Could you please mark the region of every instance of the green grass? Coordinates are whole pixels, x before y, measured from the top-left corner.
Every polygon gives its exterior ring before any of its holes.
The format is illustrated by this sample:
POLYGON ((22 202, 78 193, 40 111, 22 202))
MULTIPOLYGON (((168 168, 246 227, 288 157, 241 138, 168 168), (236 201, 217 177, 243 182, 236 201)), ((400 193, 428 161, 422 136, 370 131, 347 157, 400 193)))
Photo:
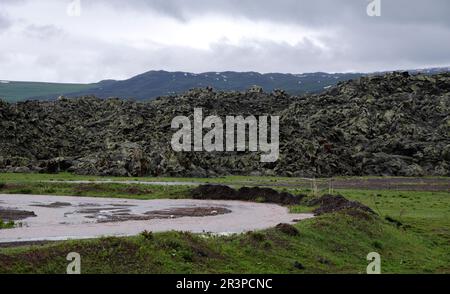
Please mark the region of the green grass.
POLYGON ((49 181, 53 180, 58 181, 91 181, 100 180, 104 181, 108 180, 115 181, 138 181, 161 182, 170 182, 174 181, 179 182, 197 182, 201 183, 205 182, 224 183, 234 183, 238 182, 247 183, 258 183, 262 182, 270 184, 271 183, 275 183, 282 180, 287 181, 292 181, 293 178, 260 177, 234 176, 230 176, 211 178, 190 178, 176 177, 178 178, 170 177, 117 177, 109 176, 105 177, 99 176, 92 176, 78 175, 66 172, 54 174, 26 173, 0 173, 0 182, 26 182, 49 181))
MULTIPOLYGON (((55 174, 23 173, 0 173, 0 182, 25 182, 56 181, 94 181, 98 180, 105 181, 133 181, 156 182, 184 182, 224 184, 236 186, 256 185, 260 186, 293 188, 307 190, 311 190, 311 179, 282 177, 259 176, 226 176, 211 178, 160 177, 114 177, 110 176, 106 177, 94 176, 77 175, 65 172, 61 173, 55 174)), ((352 179, 363 180, 376 179, 404 179, 404 182, 397 183, 398 187, 394 185, 392 188, 397 190, 402 187, 402 184, 406 184, 412 187, 419 187, 426 185, 434 185, 432 184, 422 183, 408 180, 411 178, 401 177, 380 177, 373 176, 369 177, 334 177, 333 182, 344 182, 352 179)), ((329 178, 317 178, 315 181, 319 188, 324 192, 328 192, 329 178)), ((427 179, 433 179, 439 181, 442 187, 446 181, 450 184, 450 178, 446 177, 423 177, 427 179)), ((366 189, 373 189, 371 188, 363 188, 366 189)))
POLYGON ((7 194, 21 194, 44 195, 74 196, 91 197, 127 198, 130 199, 140 199, 142 200, 168 198, 173 199, 180 199, 188 197, 190 187, 188 186, 137 185, 119 184, 113 183, 109 184, 99 184, 95 183, 89 184, 53 183, 33 182, 28 183, 22 182, 12 183, 0 185, 0 193, 7 194))
MULTIPOLYGON (((92 240, 58 242, 45 245, 0 249, 0 273, 63 273, 67 265, 66 255, 74 250, 82 255, 82 272, 87 273, 364 273, 367 265, 366 257, 369 252, 375 251, 381 254, 383 273, 450 273, 450 196, 450 192, 370 190, 364 189, 335 190, 349 199, 360 201, 378 213, 379 217, 360 218, 342 213, 329 214, 303 221, 294 226, 300 231, 300 236, 289 236, 275 229, 230 236, 215 236, 173 232, 149 234, 127 238, 107 238, 92 240), (301 270, 294 267, 295 262, 301 263, 306 269, 301 270), (386 216, 399 222, 401 226, 388 221, 386 216)), ((166 198, 188 198, 191 186, 130 185, 113 183, 103 184, 48 183, 41 181, 58 180, 93 180, 106 178, 78 176, 67 174, 48 175, 36 174, 0 174, 0 193, 67 195, 147 199, 166 198)), ((217 179, 144 178, 148 181, 211 181, 225 183, 254 184, 285 181, 281 179, 246 177, 225 177, 217 179)), ((273 185, 276 189, 298 194, 307 194, 308 199, 314 197, 311 189, 273 185)), ((311 212, 313 208, 304 205, 290 206, 291 212, 311 212)), ((323 189, 320 194, 328 192, 323 189)))
POLYGON ((299 223, 296 226, 300 233, 298 236, 290 236, 276 229, 272 229, 244 234, 224 237, 176 232, 150 234, 126 238, 107 238, 79 241, 68 241, 40 246, 12 248, 0 250, 0 273, 64 273, 67 265, 66 255, 71 252, 78 252, 82 257, 82 273, 364 273, 367 265, 366 257, 369 252, 375 251, 381 254, 382 273, 450 273, 448 251, 437 246, 430 246, 426 241, 412 233, 398 228, 382 220, 371 217, 367 219, 355 219, 345 214, 339 213, 326 215, 299 223), (294 268, 295 262, 301 263, 305 269, 294 268))
POLYGON ((405 225, 409 227, 409 230, 413 231, 442 245, 446 245, 450 253, 450 192, 426 192, 404 191, 385 191, 341 190, 338 192, 349 198, 363 203, 371 207, 383 217, 390 217, 401 222, 405 225))
POLYGON ((5 222, 4 221, 0 219, 0 229, 9 229, 14 227, 15 225, 15 223, 13 221, 5 222))
POLYGON ((11 102, 25 101, 27 98, 52 95, 56 97, 65 93, 69 93, 81 91, 86 90, 92 88, 96 86, 96 84, 74 84, 52 83, 30 82, 16 82, 12 81, 8 83, 0 83, 0 98, 6 101, 11 102))
MULTIPOLYGON (((272 187, 278 189, 294 189, 298 191, 310 192, 313 187, 311 179, 279 177, 272 177, 264 176, 260 177, 254 176, 227 176, 211 178, 153 177, 114 177, 110 176, 106 177, 78 175, 63 172, 56 174, 49 174, 29 173, 25 174, 7 173, 0 173, 0 182, 37 182, 60 181, 125 181, 162 182, 180 182, 206 184, 208 183, 232 185, 237 188, 244 186, 257 186, 272 187)), ((333 177, 333 183, 340 183, 342 188, 346 185, 350 188, 354 188, 354 184, 348 184, 347 180, 358 180, 362 185, 359 190, 373 190, 381 188, 366 183, 366 180, 375 179, 394 179, 398 182, 392 186, 386 187, 386 189, 401 190, 427 190, 427 188, 433 188, 432 190, 450 191, 450 178, 446 177, 424 177, 435 182, 422 182, 415 179, 400 177, 333 177), (402 179, 405 181, 397 181, 402 179)), ((326 178, 319 178, 314 181, 321 193, 329 193, 329 187, 330 179, 326 178)))

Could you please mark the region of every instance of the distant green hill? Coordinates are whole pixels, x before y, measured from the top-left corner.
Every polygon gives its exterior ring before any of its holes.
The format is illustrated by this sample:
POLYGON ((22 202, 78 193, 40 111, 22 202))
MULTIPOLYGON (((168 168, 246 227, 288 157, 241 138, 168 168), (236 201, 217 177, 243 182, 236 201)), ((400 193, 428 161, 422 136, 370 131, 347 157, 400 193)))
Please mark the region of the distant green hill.
POLYGON ((56 97, 63 94, 82 91, 92 88, 97 86, 97 84, 70 84, 50 83, 28 82, 0 81, 0 98, 10 102, 14 102, 21 101, 34 97, 41 97, 52 96, 56 97))

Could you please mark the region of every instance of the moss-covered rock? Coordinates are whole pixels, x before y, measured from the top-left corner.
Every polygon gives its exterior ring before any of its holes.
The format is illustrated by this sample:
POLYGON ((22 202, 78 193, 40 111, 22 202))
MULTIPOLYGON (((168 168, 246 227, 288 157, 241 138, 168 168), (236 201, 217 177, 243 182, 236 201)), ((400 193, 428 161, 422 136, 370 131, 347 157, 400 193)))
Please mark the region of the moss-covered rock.
POLYGON ((216 92, 211 89, 194 89, 182 95, 165 97, 149 102, 137 102, 114 99, 105 100, 88 97, 43 102, 31 101, 14 104, 0 102, 0 171, 60 172, 66 171, 90 175, 145 176, 186 176, 205 177, 234 174, 248 175, 252 174, 308 177, 346 175, 391 175, 395 176, 450 175, 450 73, 428 76, 393 73, 382 76, 369 76, 353 81, 343 82, 321 94, 296 97, 279 90, 270 94, 259 92, 216 92), (261 163, 259 154, 248 152, 209 153, 205 152, 175 153, 171 148, 170 142, 172 134, 171 120, 178 115, 192 116, 194 107, 202 108, 204 115, 217 115, 223 117, 230 115, 280 115, 280 159, 274 163, 261 163))

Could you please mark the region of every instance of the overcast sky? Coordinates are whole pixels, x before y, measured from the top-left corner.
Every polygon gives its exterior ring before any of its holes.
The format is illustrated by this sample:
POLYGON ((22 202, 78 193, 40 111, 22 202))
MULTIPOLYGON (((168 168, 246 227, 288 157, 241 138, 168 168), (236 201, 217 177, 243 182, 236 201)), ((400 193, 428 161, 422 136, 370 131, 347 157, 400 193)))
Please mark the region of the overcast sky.
POLYGON ((371 0, 147 0, 0 0, 0 80, 52 81, 57 82, 94 82, 104 79, 123 79, 151 70, 202 72, 209 71, 245 71, 299 73, 321 71, 332 72, 371 71, 418 68, 450 65, 450 0, 381 0, 381 16, 368 17, 366 9, 371 0), (75 3, 79 1, 81 5, 80 16, 75 3))

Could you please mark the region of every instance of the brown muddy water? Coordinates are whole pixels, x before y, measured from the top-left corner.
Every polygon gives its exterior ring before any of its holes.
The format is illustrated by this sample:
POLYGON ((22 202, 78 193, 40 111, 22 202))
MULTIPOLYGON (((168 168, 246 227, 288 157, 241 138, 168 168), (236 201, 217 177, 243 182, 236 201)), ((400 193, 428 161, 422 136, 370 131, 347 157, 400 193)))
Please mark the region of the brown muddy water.
POLYGON ((288 208, 273 204, 254 203, 250 202, 213 200, 192 200, 188 199, 178 200, 140 200, 61 196, 31 195, 6 195, 0 194, 0 215, 4 215, 15 219, 21 226, 11 229, 0 230, 0 243, 43 241, 95 238, 105 236, 129 236, 136 235, 145 230, 154 232, 173 231, 186 231, 197 233, 229 234, 269 228, 281 223, 289 223, 313 217, 312 214, 290 214, 288 208))

